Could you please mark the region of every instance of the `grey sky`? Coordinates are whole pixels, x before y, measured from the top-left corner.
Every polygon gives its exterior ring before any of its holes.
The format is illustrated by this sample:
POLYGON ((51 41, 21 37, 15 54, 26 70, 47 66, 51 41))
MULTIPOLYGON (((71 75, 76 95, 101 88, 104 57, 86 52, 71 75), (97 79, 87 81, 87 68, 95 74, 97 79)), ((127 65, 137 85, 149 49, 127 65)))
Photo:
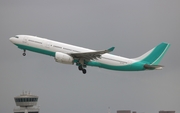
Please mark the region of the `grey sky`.
POLYGON ((109 107, 111 107, 111 112, 116 113, 117 110, 126 109, 134 110, 139 112, 156 113, 160 110, 174 110, 178 113, 180 112, 180 77, 179 73, 180 57, 180 7, 180 0, 136 0, 114 0, 84 1, 71 1, 63 0, 51 1, 43 0, 35 1, 31 0, 27 1, 14 0, 10 1, 4 0, 0 0, 0 49, 1 53, 0 62, 0 113, 11 113, 15 105, 13 97, 19 95, 24 90, 30 91, 34 94, 39 96, 40 113, 107 113, 109 107), (116 47, 112 54, 123 56, 131 58, 139 56, 152 48, 162 42, 167 42, 172 45, 160 64, 165 66, 163 70, 158 71, 128 72, 114 71, 90 67, 87 68, 87 74, 85 75, 78 71, 77 66, 65 65, 56 63, 52 57, 30 52, 28 52, 26 57, 22 56, 22 50, 20 50, 9 41, 9 38, 18 34, 26 34, 39 36, 67 43, 98 50, 106 49, 112 46, 116 47))

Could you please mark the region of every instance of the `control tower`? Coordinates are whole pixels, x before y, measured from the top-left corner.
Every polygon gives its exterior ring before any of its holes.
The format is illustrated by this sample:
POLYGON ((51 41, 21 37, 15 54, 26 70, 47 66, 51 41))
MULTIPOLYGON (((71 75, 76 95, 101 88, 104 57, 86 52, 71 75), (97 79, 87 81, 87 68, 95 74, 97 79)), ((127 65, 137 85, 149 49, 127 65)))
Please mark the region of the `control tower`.
POLYGON ((14 97, 15 102, 18 107, 13 110, 14 112, 15 113, 39 113, 39 107, 35 106, 37 105, 38 98, 39 97, 26 92, 22 92, 24 93, 19 96, 14 97))

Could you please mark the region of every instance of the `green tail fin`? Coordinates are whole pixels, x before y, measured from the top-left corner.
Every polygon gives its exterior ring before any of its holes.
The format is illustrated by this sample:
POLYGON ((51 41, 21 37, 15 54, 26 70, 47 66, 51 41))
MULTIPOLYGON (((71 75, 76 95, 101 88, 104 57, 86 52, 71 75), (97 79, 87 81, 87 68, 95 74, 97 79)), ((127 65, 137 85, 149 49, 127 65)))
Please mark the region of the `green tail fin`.
POLYGON ((162 43, 158 45, 146 53, 141 56, 137 58, 134 59, 139 60, 141 61, 152 65, 158 65, 162 59, 166 52, 170 46, 170 44, 166 43, 162 43))

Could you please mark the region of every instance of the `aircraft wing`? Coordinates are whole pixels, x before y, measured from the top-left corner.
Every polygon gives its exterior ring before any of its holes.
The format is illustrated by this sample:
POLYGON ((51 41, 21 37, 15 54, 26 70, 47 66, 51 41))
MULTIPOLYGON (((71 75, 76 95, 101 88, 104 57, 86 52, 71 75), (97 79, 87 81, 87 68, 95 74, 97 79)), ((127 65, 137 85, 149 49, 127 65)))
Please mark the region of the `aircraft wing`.
POLYGON ((87 52, 73 53, 68 54, 71 55, 73 58, 78 59, 91 60, 93 60, 101 57, 102 54, 108 53, 114 50, 115 47, 112 47, 106 50, 99 51, 87 52))

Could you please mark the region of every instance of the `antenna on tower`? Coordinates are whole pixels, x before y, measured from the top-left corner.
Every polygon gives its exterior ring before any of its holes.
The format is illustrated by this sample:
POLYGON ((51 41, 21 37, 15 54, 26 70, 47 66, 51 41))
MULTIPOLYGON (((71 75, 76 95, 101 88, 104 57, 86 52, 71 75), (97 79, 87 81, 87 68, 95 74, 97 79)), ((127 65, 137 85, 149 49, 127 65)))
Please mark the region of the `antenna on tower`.
POLYGON ((24 95, 24 89, 22 92, 22 95, 24 95))

